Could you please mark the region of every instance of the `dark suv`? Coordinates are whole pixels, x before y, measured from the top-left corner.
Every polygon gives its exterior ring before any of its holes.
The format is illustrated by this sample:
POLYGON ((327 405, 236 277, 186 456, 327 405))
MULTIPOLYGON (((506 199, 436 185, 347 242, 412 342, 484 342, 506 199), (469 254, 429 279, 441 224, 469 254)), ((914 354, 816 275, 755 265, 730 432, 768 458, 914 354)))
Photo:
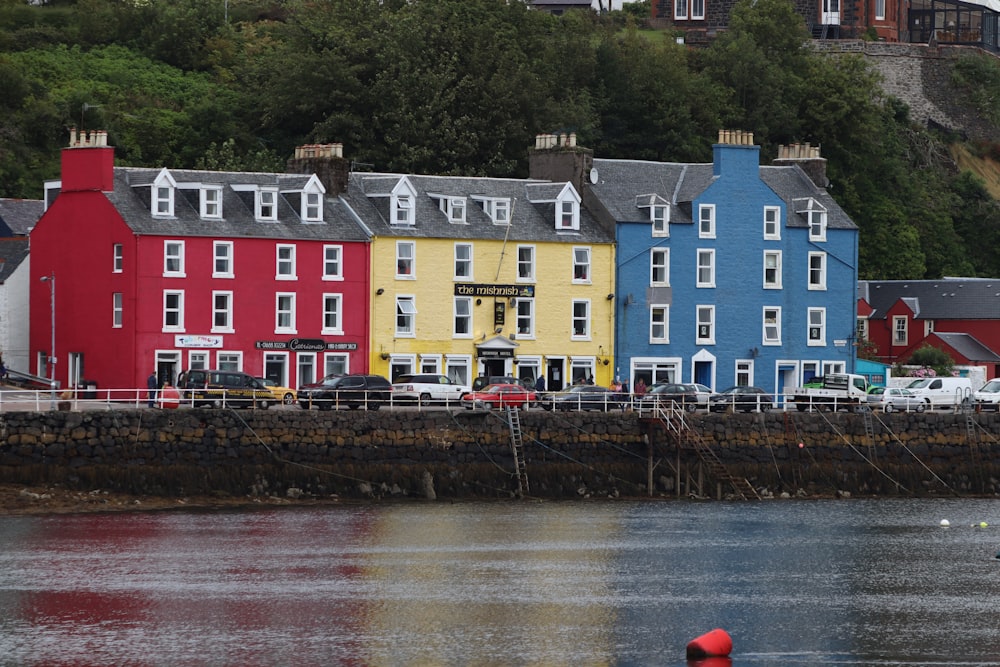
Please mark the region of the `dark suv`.
POLYGON ((369 410, 377 410, 390 400, 391 383, 385 378, 378 375, 353 375, 328 375, 317 383, 301 386, 297 393, 298 402, 302 409, 318 408, 322 410, 328 410, 345 406, 351 409, 357 409, 363 406, 369 410))

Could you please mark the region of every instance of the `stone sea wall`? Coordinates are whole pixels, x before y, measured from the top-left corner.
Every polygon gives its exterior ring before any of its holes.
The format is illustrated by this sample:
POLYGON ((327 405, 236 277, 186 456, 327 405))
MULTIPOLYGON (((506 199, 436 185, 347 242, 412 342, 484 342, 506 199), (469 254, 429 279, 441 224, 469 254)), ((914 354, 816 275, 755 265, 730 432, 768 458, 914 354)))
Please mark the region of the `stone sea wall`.
MULTIPOLYGON (((374 498, 510 498, 517 488, 509 429, 501 413, 438 410, 305 412, 296 410, 246 411, 184 409, 5 413, 0 416, 0 483, 61 485, 82 490, 101 489, 162 496, 188 495, 374 498)), ((763 493, 911 495, 995 494, 1000 486, 1000 416, 940 413, 872 415, 872 437, 861 414, 770 413, 687 416, 690 426, 734 475, 745 477, 763 493)), ((530 496, 553 498, 651 495, 659 497, 725 495, 728 489, 710 476, 693 448, 679 446, 669 430, 634 413, 552 413, 537 410, 520 413, 530 496)))

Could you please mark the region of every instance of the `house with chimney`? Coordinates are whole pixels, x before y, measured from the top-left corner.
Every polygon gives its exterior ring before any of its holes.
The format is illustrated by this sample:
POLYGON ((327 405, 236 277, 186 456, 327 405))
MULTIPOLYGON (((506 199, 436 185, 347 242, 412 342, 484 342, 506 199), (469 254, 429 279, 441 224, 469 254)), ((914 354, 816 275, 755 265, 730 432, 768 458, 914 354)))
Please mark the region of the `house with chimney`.
POLYGON ((52 377, 63 386, 95 384, 101 387, 144 387, 152 370, 162 382, 174 382, 182 370, 196 368, 239 370, 295 387, 327 374, 368 371, 368 340, 370 235, 335 191, 344 184, 348 170, 338 145, 300 147, 289 165, 291 173, 245 173, 114 166, 114 151, 104 132, 73 133, 61 156, 61 179, 46 184, 45 211, 31 231, 31 370, 38 375, 52 377), (314 164, 326 171, 318 174, 309 170, 314 164))
MULTIPOLYGON (((749 133, 723 131, 713 149, 713 163, 699 164, 597 159, 568 145, 560 152, 562 169, 574 169, 588 204, 616 221, 615 371, 631 383, 697 382, 718 390, 733 385, 755 385, 780 395, 783 391, 821 374, 853 371, 858 229, 826 191, 825 162, 809 145, 784 147, 774 165, 760 166, 760 150, 749 133)), ((545 177, 557 170, 551 155, 548 164, 532 161, 532 176, 545 177)))
POLYGON ((29 318, 30 266, 28 233, 38 220, 43 210, 43 203, 39 200, 16 199, 0 198, 0 360, 8 371, 27 373, 29 369, 29 318))

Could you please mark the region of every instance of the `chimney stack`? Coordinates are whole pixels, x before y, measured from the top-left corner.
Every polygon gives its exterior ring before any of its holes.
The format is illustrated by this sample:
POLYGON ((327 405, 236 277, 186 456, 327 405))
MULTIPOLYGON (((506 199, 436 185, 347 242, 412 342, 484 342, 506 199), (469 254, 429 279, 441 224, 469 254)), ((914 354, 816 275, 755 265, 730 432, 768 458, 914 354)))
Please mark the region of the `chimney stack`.
POLYGON ((724 176, 728 173, 738 174, 742 178, 749 174, 757 175, 760 163, 759 159, 760 147, 754 144, 754 133, 740 130, 728 130, 720 129, 718 133, 718 142, 713 145, 713 175, 718 176, 724 176))
POLYGON ((107 132, 102 130, 82 131, 78 134, 76 127, 70 129, 70 141, 68 147, 62 150, 61 159, 61 193, 76 192, 109 192, 113 190, 114 148, 109 146, 107 132))
POLYGON ((584 192, 593 163, 593 150, 577 146, 577 137, 575 133, 567 134, 536 134, 534 147, 529 150, 529 177, 533 179, 549 180, 555 182, 571 182, 579 194, 584 192))
POLYGON ((816 186, 824 189, 828 187, 830 183, 826 173, 827 159, 820 157, 820 147, 814 147, 807 142, 803 144, 780 145, 778 151, 778 158, 773 162, 773 166, 787 166, 798 165, 816 186))
POLYGON ((315 174, 325 187, 327 196, 335 197, 346 192, 349 178, 350 164, 343 156, 343 143, 333 143, 331 144, 309 144, 296 147, 292 158, 288 160, 286 167, 286 173, 307 174, 315 174))

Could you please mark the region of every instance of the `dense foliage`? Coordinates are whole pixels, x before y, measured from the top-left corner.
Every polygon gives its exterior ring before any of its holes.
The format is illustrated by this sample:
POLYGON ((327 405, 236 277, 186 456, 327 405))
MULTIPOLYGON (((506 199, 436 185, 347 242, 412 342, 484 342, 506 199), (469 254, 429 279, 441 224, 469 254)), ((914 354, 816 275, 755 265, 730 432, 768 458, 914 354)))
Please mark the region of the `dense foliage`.
MULTIPOLYGON (((602 15, 574 11, 557 18, 509 0, 90 0, 54 0, 38 7, 21 0, 0 1, 0 197, 39 197, 43 179, 58 177, 58 154, 71 126, 108 130, 119 164, 237 169, 279 169, 298 143, 342 141, 347 157, 376 169, 425 173, 526 176, 526 148, 539 132, 573 131, 601 157, 708 162, 718 128, 752 130, 766 159, 776 156, 776 145, 805 140, 822 146, 834 195, 860 227, 861 278, 917 278, 947 275, 1000 275, 1000 258, 990 250, 1000 235, 1000 211, 979 180, 954 170, 943 140, 912 124, 905 106, 881 92, 876 77, 859 57, 821 57, 809 51, 803 24, 787 0, 745 0, 734 9, 730 29, 706 48, 690 50, 667 34, 638 29, 637 20, 649 3, 602 15)), ((956 69, 956 84, 969 87, 971 103, 984 119, 1000 119, 1000 68, 992 57, 963 61, 956 69)))

